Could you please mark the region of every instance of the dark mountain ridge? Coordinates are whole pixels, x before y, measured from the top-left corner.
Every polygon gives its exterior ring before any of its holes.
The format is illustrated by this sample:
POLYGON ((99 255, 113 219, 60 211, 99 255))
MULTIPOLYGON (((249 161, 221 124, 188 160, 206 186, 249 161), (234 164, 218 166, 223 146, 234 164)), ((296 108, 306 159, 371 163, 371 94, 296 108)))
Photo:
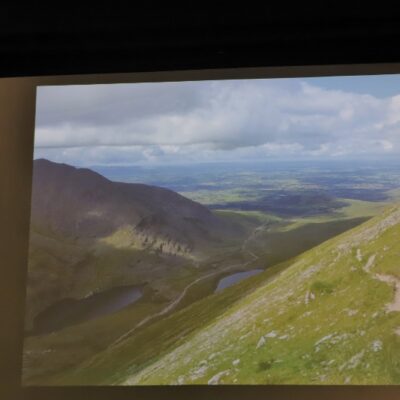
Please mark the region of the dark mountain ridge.
POLYGON ((162 251, 181 253, 196 252, 204 247, 216 244, 224 238, 231 238, 237 235, 233 226, 220 219, 205 207, 168 189, 143 184, 114 182, 87 168, 78 168, 64 164, 60 164, 43 159, 34 160, 31 222, 33 226, 67 237, 79 239, 101 239, 111 235, 120 229, 128 229, 133 240, 145 247, 156 247, 162 251))

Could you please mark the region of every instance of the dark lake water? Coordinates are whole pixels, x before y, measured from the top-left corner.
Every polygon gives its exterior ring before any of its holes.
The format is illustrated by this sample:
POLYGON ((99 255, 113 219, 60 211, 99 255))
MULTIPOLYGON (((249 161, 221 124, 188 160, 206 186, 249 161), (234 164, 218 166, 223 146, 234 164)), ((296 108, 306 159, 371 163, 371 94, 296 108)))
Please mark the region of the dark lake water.
POLYGON ((243 280, 244 279, 248 278, 257 274, 263 272, 263 269, 253 269, 253 270, 241 272, 238 272, 225 277, 220 280, 216 289, 215 288, 215 292, 218 292, 243 280))
POLYGON ((134 303, 141 298, 143 294, 142 289, 137 286, 124 286, 114 288, 103 292, 97 293, 85 298, 79 300, 68 298, 58 301, 39 314, 34 321, 34 329, 28 334, 35 335, 50 333, 59 330, 68 326, 74 325, 85 321, 116 312, 134 303))

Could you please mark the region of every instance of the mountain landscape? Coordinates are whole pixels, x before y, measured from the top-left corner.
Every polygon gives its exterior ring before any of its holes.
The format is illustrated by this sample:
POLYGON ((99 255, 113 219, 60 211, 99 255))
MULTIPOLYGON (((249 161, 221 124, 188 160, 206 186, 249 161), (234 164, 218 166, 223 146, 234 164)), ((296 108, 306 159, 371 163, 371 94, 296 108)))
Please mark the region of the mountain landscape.
POLYGON ((22 376, 23 386, 199 385, 400 385, 400 160, 400 74, 346 76, 236 79, 38 86, 37 91, 30 230, 28 256, 22 376))
MULTIPOLYGON (((34 162, 24 358, 24 383, 30 385, 77 385, 117 384, 122 385, 263 383, 333 384, 396 383, 400 379, 395 354, 399 345, 400 280, 397 276, 396 257, 400 251, 397 242, 400 218, 400 208, 392 205, 397 193, 389 188, 384 201, 341 198, 294 183, 284 190, 285 174, 276 178, 277 194, 258 197, 254 187, 248 194, 242 189, 240 202, 247 205, 239 208, 231 187, 217 193, 219 207, 203 205, 170 189, 142 183, 129 183, 110 180, 95 171, 39 159, 34 162)), ((204 199, 204 188, 195 191, 180 191, 187 196, 204 199)), ((371 183, 371 198, 376 194, 371 183)))
POLYGON ((174 275, 182 275, 181 270, 188 266, 194 268, 216 251, 236 243, 243 233, 241 227, 213 214, 205 207, 170 190, 142 184, 133 184, 112 182, 91 170, 77 168, 44 160, 35 160, 34 165, 32 203, 30 262, 28 292, 27 325, 32 325, 33 316, 57 300, 67 297, 82 297, 114 286, 132 283, 141 285, 148 281, 171 280, 174 275))

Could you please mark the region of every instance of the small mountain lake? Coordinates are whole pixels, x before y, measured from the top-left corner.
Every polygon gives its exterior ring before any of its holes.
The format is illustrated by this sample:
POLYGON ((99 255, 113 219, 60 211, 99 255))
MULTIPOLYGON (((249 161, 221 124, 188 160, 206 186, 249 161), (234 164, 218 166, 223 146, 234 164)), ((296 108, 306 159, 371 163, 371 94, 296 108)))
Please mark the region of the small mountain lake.
POLYGON ((75 299, 69 298, 63 299, 53 304, 42 312, 38 314, 34 321, 34 327, 32 331, 28 332, 28 335, 37 335, 50 333, 72 325, 75 325, 88 320, 111 314, 133 304, 142 297, 143 293, 141 288, 136 285, 134 286, 126 286, 118 287, 98 293, 93 294, 83 299, 75 299))
POLYGON ((247 271, 234 273, 223 278, 219 280, 217 287, 214 292, 216 293, 241 281, 245 279, 260 273, 263 272, 263 269, 255 269, 247 271))

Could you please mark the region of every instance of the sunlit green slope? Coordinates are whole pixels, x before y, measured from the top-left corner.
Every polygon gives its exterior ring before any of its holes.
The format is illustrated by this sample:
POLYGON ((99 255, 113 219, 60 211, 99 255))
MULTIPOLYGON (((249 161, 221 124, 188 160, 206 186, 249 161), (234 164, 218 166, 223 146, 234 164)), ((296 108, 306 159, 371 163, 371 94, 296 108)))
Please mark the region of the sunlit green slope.
POLYGON ((136 369, 134 363, 118 373, 118 382, 128 385, 147 384, 374 384, 400 383, 400 207, 396 206, 388 209, 381 215, 308 251, 296 259, 293 264, 253 291, 249 292, 221 314, 194 332, 177 346, 162 354, 141 370, 136 369))

